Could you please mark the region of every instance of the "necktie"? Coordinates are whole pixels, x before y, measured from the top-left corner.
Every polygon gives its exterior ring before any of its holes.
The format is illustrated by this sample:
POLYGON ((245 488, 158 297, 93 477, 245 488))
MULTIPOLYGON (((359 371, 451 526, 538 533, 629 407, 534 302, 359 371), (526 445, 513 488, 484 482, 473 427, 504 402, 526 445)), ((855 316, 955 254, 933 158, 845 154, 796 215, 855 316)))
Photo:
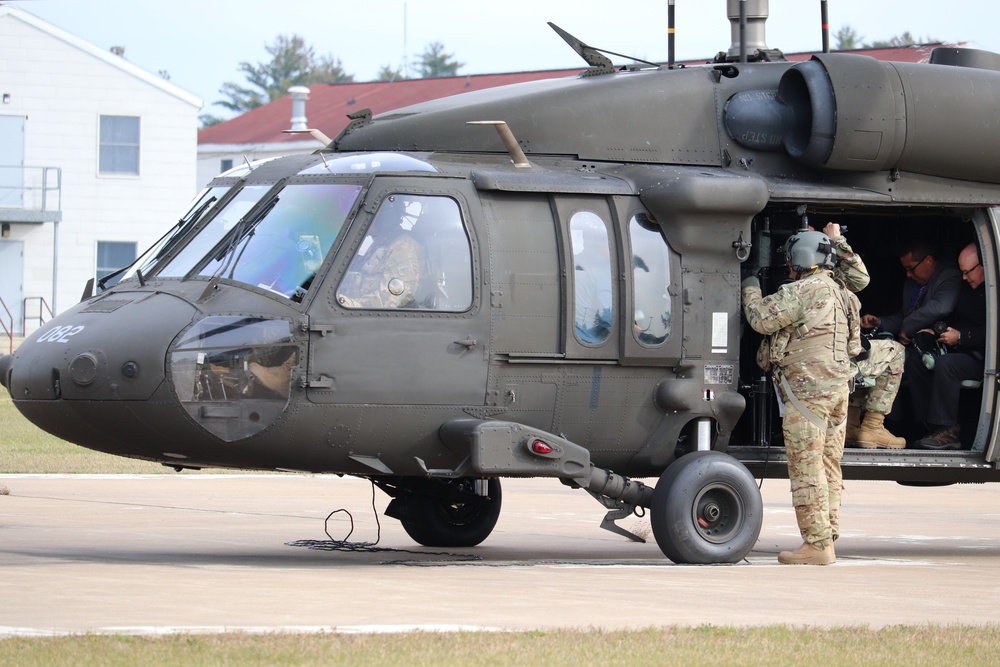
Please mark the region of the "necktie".
POLYGON ((926 285, 922 285, 912 294, 909 307, 907 311, 907 315, 911 314, 916 309, 921 305, 922 299, 926 289, 926 285))

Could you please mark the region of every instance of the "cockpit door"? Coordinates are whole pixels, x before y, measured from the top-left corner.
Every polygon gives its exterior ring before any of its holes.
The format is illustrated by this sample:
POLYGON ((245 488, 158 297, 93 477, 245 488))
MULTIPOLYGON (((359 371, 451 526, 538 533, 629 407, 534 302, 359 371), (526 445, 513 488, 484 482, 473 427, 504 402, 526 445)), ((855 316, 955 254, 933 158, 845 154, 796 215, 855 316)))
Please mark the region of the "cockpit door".
POLYGON ((448 181, 446 189, 439 179, 376 178, 317 300, 310 306, 309 325, 311 330, 307 382, 308 399, 315 403, 401 405, 484 405, 488 365, 489 315, 482 305, 483 272, 473 222, 480 214, 469 205, 477 200, 465 182, 448 181))

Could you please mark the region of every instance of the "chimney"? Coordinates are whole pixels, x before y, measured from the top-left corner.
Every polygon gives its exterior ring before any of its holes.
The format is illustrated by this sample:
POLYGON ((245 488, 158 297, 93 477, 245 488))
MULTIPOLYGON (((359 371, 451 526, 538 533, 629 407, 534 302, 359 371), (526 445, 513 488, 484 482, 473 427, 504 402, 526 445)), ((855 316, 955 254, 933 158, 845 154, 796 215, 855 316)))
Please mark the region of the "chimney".
POLYGON ((310 88, 303 86, 294 86, 289 88, 289 93, 292 99, 292 115, 290 121, 290 130, 307 130, 306 102, 309 98, 310 88))

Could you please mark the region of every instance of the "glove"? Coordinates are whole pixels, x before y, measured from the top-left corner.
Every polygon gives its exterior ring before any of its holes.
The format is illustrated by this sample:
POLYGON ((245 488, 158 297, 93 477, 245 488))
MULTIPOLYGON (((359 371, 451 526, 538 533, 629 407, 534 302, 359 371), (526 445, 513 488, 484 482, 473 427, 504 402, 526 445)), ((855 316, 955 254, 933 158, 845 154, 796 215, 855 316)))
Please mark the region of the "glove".
POLYGON ((741 283, 741 290, 751 287, 755 288, 760 289, 760 283, 757 277, 751 276, 744 279, 741 283))

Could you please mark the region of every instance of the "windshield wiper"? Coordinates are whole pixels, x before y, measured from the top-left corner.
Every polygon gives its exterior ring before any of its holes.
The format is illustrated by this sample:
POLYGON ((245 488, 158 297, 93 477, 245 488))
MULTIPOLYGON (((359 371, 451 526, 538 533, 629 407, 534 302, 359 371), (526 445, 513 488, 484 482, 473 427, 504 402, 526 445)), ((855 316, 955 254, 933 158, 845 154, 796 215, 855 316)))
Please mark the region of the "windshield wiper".
POLYGON ((257 226, 272 210, 279 200, 279 194, 277 191, 249 212, 234 226, 229 242, 214 256, 214 260, 221 263, 219 267, 213 274, 212 278, 225 274, 228 268, 227 278, 232 279, 233 274, 243 252, 253 236, 257 226), (242 241, 242 247, 238 254, 235 254, 236 247, 241 245, 242 241))

